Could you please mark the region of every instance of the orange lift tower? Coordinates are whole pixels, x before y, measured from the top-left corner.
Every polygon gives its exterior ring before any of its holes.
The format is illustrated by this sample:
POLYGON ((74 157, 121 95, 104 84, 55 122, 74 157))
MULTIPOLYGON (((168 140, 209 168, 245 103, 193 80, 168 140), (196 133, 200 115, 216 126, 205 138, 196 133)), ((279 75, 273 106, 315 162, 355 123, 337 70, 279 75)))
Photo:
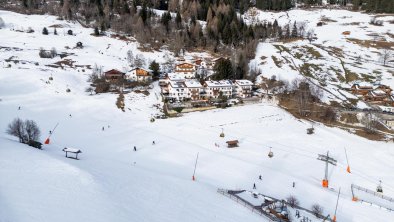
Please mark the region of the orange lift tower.
POLYGON ((330 157, 329 158, 329 153, 328 150, 326 155, 318 154, 318 158, 317 159, 322 161, 325 162, 325 176, 322 182, 322 186, 326 188, 328 188, 328 164, 333 164, 331 165, 336 166, 337 162, 338 161, 334 159, 330 157))

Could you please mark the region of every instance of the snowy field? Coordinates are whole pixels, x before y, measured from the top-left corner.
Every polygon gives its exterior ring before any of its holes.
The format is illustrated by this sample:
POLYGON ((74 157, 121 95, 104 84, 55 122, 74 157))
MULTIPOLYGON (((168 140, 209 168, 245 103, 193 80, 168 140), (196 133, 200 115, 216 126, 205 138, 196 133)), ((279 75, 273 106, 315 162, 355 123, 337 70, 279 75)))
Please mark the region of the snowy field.
MULTIPOLYGON (((250 190, 255 182, 258 192, 278 198, 285 198, 292 193, 306 209, 316 202, 324 207, 324 214, 334 214, 337 192, 341 186, 341 194, 337 215, 338 221, 372 222, 393 220, 394 213, 351 201, 350 185, 353 183, 373 190, 381 179, 385 195, 394 197, 394 152, 392 143, 369 141, 339 129, 315 125, 315 134, 307 136, 306 131, 312 124, 296 119, 275 105, 267 102, 253 105, 186 114, 182 117, 149 122, 150 116, 160 112, 152 105, 160 103, 161 99, 156 96, 160 90, 156 84, 149 96, 132 92, 125 97, 126 113, 119 110, 115 105, 117 94, 103 94, 91 96, 85 92, 88 70, 82 73, 82 68, 57 69, 45 66, 61 59, 42 59, 38 58, 38 47, 55 48, 62 52, 65 45, 73 46, 77 41, 82 41, 86 47, 80 50, 69 50, 73 55, 68 57, 80 65, 100 64, 108 68, 117 68, 127 65, 124 59, 127 49, 137 49, 137 43, 128 43, 105 37, 97 38, 90 35, 92 31, 67 23, 77 36, 59 35, 64 32, 59 28, 57 37, 41 35, 42 27, 65 22, 49 16, 29 16, 0 11, 0 15, 6 23, 6 28, 0 30, 0 46, 21 48, 22 50, 0 48, 0 114, 0 222, 39 221, 192 221, 263 221, 260 217, 233 201, 217 193, 217 188, 250 190), (42 142, 55 125, 60 123, 49 144, 38 150, 18 143, 17 139, 6 134, 7 125, 15 117, 35 120, 42 129, 42 142), (324 163, 317 160, 317 155, 328 151, 338 162, 338 166, 329 169, 330 190, 321 187, 321 180, 324 174, 324 163), (67 159, 62 151, 63 147, 73 147, 81 149, 80 160, 67 159), (25 27, 32 26, 37 32, 30 34, 11 31, 12 27, 25 27), (233 149, 225 149, 225 141, 234 139, 240 140, 240 147, 233 149), (347 174, 344 147, 347 148, 352 174, 347 174), (191 180, 197 152, 199 156, 195 182, 191 180), (12 56, 17 56, 18 60, 31 61, 22 63, 5 62, 12 56), (267 156, 270 146, 275 155, 271 160, 267 156), (45 83, 52 73, 53 79, 50 84, 45 83), (223 127, 225 138, 218 137, 223 127), (66 88, 70 88, 72 92, 66 94, 66 88), (257 180, 260 174, 264 180, 257 180), (11 68, 5 68, 11 63, 11 68)), ((163 53, 144 53, 147 58, 162 58, 163 53)))

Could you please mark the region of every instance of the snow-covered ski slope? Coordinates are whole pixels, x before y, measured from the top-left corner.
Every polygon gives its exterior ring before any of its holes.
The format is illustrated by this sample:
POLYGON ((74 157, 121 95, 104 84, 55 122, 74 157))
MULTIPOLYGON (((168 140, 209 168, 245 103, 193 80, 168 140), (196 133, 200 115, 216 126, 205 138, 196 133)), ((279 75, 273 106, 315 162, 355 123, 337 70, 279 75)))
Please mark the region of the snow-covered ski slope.
MULTIPOLYGON (((217 193, 218 188, 251 190, 254 182, 257 186, 257 191, 278 198, 285 198, 291 194, 298 198, 302 206, 308 208, 315 203, 323 205, 325 214, 333 214, 338 193, 321 188, 321 180, 324 174, 324 164, 316 159, 318 154, 329 151, 338 161, 338 167, 329 167, 330 185, 334 190, 342 189, 337 216, 338 221, 371 222, 392 220, 394 213, 351 201, 350 184, 354 183, 373 190, 381 179, 385 195, 394 197, 394 152, 392 143, 368 141, 339 129, 316 125, 315 135, 307 135, 306 130, 311 124, 296 119, 273 104, 265 102, 260 104, 186 114, 182 117, 149 122, 151 115, 160 112, 152 105, 160 104, 161 98, 157 97, 159 89, 156 83, 149 96, 132 92, 126 96, 126 113, 119 110, 115 105, 117 94, 103 94, 91 96, 85 92, 88 69, 82 72, 82 68, 52 68, 44 65, 60 61, 59 57, 52 59, 39 59, 38 47, 49 48, 56 47, 60 53, 66 45, 72 46, 78 41, 82 41, 86 47, 69 57, 81 65, 99 64, 109 68, 116 68, 127 64, 118 58, 137 43, 126 43, 105 37, 95 38, 89 34, 92 30, 57 20, 50 16, 29 16, 0 11, 0 15, 6 23, 6 28, 0 30, 0 46, 20 48, 24 51, 5 48, 0 49, 0 64, 12 64, 11 68, 0 66, 0 221, 22 222, 27 221, 186 221, 265 221, 235 202, 217 193), (36 120, 42 131, 42 142, 57 123, 58 127, 51 138, 51 143, 38 150, 18 143, 17 139, 6 134, 7 124, 15 117, 36 120), (69 25, 77 35, 73 37, 60 35, 60 28, 58 37, 41 35, 42 27, 62 23, 69 25), (64 158, 63 147, 74 147, 82 150, 78 160, 64 158), (35 34, 20 33, 10 30, 10 25, 36 28, 35 34), (240 140, 240 147, 233 149, 225 149, 225 141, 233 139, 240 140), (347 148, 352 174, 346 173, 346 160, 343 147, 347 148), (191 180, 197 152, 199 156, 195 181, 191 180), (18 60, 33 61, 21 63, 4 62, 12 56, 18 56, 18 60), (267 157, 270 146, 274 152, 272 160, 267 157), (45 83, 52 73, 53 79, 49 85, 45 83), (225 138, 218 137, 223 127, 225 138), (261 173, 263 181, 257 180, 261 173), (66 87, 72 90, 66 94, 66 87), (293 181, 297 187, 292 188, 293 181)), ((162 54, 153 52, 149 57, 162 54)))
POLYGON ((264 77, 269 78, 275 74, 278 79, 291 82, 294 78, 301 78, 300 72, 317 83, 325 86, 330 93, 325 95, 323 99, 325 102, 346 100, 353 97, 338 91, 338 87, 349 87, 356 81, 362 81, 385 84, 394 88, 394 63, 388 63, 384 67, 380 58, 385 47, 394 50, 394 15, 384 14, 380 15, 340 10, 319 9, 301 10, 291 10, 287 12, 265 12, 251 9, 244 17, 245 21, 253 24, 278 21, 280 27, 290 23, 290 32, 295 21, 298 27, 304 26, 304 34, 313 29, 316 39, 311 43, 306 39, 286 43, 269 41, 258 45, 255 60, 251 61, 250 65, 259 69, 264 77), (374 18, 383 22, 383 26, 377 26, 369 23, 374 18), (322 26, 316 25, 320 21, 324 22, 322 26))

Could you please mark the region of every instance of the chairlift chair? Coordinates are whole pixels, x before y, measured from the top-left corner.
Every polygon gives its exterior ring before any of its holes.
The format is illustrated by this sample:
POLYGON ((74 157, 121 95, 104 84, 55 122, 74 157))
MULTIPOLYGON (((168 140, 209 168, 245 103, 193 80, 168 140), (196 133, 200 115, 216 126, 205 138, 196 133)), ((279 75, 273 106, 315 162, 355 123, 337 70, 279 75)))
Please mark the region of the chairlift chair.
POLYGON ((222 132, 220 133, 220 137, 224 137, 225 135, 224 134, 223 129, 222 127, 222 132))
POLYGON ((270 146, 270 152, 269 150, 268 157, 271 158, 274 156, 274 155, 271 149, 272 149, 270 146))
POLYGON ((381 180, 378 182, 380 182, 376 189, 377 192, 382 193, 383 193, 383 190, 381 184, 381 180))

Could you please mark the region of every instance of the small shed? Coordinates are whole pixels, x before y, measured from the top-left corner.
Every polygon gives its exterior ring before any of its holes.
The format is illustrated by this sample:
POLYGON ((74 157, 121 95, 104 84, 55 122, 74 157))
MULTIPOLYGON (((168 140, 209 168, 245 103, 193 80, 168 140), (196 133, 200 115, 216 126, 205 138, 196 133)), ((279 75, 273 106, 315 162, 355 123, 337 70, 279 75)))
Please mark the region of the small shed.
POLYGON ((230 140, 232 141, 228 141, 226 142, 228 146, 228 148, 231 148, 238 147, 238 145, 239 141, 237 140, 230 140))
POLYGON ((78 154, 83 152, 79 149, 67 147, 66 147, 62 150, 66 153, 66 157, 69 158, 70 158, 78 160, 78 154), (75 157, 71 156, 68 156, 68 153, 72 153, 75 154, 75 157))

